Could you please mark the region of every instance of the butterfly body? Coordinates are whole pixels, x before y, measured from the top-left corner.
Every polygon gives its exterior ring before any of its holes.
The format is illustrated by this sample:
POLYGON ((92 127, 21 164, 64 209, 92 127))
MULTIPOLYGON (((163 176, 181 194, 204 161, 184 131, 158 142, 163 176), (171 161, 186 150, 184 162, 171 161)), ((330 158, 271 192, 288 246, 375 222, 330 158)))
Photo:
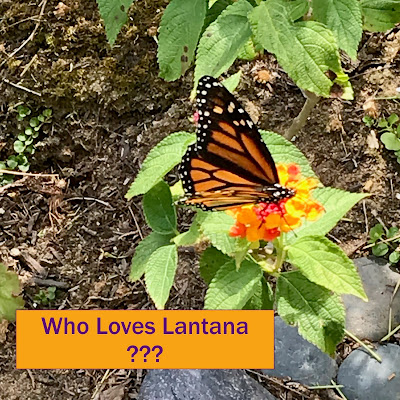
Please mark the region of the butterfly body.
POLYGON ((289 198, 295 195, 294 191, 281 186, 275 164, 269 152, 252 120, 230 92, 215 79, 209 76, 203 76, 198 83, 197 98, 198 117, 197 126, 197 142, 188 148, 179 169, 179 173, 183 183, 183 187, 186 195, 185 204, 197 206, 205 210, 222 210, 258 202, 276 203, 285 198, 289 198))

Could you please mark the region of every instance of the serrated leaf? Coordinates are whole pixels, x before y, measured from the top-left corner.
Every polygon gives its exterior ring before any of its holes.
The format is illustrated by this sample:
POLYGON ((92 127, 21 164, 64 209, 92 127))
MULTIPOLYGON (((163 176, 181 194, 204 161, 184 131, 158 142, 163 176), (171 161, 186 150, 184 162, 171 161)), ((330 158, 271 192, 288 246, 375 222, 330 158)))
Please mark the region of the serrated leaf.
POLYGON ((325 211, 319 219, 315 221, 304 220, 301 227, 296 230, 296 237, 292 231, 287 234, 287 243, 293 243, 301 237, 314 235, 321 236, 325 236, 356 203, 370 195, 365 193, 352 193, 335 188, 325 187, 323 188, 315 188, 312 193, 313 198, 319 202, 324 206, 325 211))
POLYGON ((177 79, 187 71, 193 61, 195 51, 204 22, 207 7, 205 0, 171 0, 164 13, 161 20, 159 37, 158 42, 158 60, 160 68, 160 76, 169 82, 177 79))
POLYGON ((132 282, 134 282, 141 278, 145 272, 147 263, 151 255, 159 248, 163 246, 169 245, 173 235, 161 235, 157 233, 152 232, 140 242, 136 248, 135 253, 132 259, 131 264, 131 268, 129 278, 132 282))
POLYGON ((133 0, 96 0, 99 8, 100 13, 105 25, 107 40, 112 47, 114 43, 119 32, 122 27, 127 21, 127 12, 129 8, 133 2, 133 0))
POLYGON ((326 25, 334 34, 338 42, 340 48, 346 52, 354 61, 357 57, 358 46, 362 35, 362 25, 361 8, 359 0, 312 0, 313 15, 315 16, 316 20, 326 25))
POLYGON ((242 309, 251 310, 273 310, 274 300, 274 294, 272 289, 269 283, 263 278, 258 282, 255 291, 253 295, 242 309))
POLYGON ((270 0, 267 2, 263 2, 248 15, 257 42, 261 43, 266 50, 275 54, 279 63, 299 87, 315 93, 320 96, 329 97, 333 83, 326 74, 330 71, 334 72, 338 78, 334 81, 342 87, 346 98, 351 97, 351 88, 347 76, 343 71, 341 67, 338 47, 333 33, 322 24, 314 21, 292 22, 285 0, 270 0))
POLYGON ((299 149, 289 141, 284 138, 280 135, 276 133, 269 131, 260 130, 261 135, 264 142, 267 146, 271 153, 275 162, 278 163, 295 163, 299 165, 301 172, 304 177, 312 177, 317 178, 310 165, 307 159, 299 149))
POLYGON ((199 218, 200 229, 203 233, 217 249, 228 255, 234 254, 239 239, 229 236, 229 231, 235 222, 232 216, 229 215, 224 212, 198 212, 199 218))
POLYGON ((399 0, 361 0, 361 5, 364 22, 364 28, 371 31, 385 31, 390 29, 394 27, 396 23, 400 22, 400 4, 399 0))
POLYGON ((217 19, 217 18, 227 6, 233 4, 233 0, 218 0, 213 4, 208 7, 210 7, 206 14, 206 16, 204 22, 203 31, 213 22, 217 19))
POLYGON ((170 189, 167 183, 161 181, 143 196, 143 210, 146 221, 153 231, 162 234, 167 234, 176 232, 176 225, 177 221, 175 208, 172 201, 172 197, 170 189))
POLYGON ((326 238, 321 236, 306 236, 299 239, 292 245, 288 249, 288 253, 291 264, 300 269, 303 275, 311 281, 332 291, 339 294, 351 294, 367 301, 368 300, 362 285, 360 277, 354 264, 341 249, 341 248, 326 238))
POLYGON ((202 254, 199 262, 200 268, 200 274, 204 281, 208 284, 210 283, 219 269, 228 262, 233 260, 231 258, 220 251, 214 247, 208 247, 202 254))
POLYGON ((9 321, 15 321, 15 313, 17 309, 23 308, 24 304, 23 299, 19 295, 21 288, 19 280, 17 274, 13 271, 7 271, 7 268, 2 264, 0 264, 0 320, 5 319, 9 321))
POLYGON ((217 77, 228 69, 235 60, 241 48, 246 42, 251 35, 251 31, 247 15, 253 8, 246 0, 240 0, 227 7, 218 17, 214 22, 207 27, 200 40, 197 52, 195 72, 195 80, 194 87, 196 88, 199 79, 205 75, 209 75, 217 77))
POLYGON ((284 321, 290 324, 298 325, 299 332, 304 338, 318 346, 321 350, 329 354, 335 353, 336 346, 343 339, 345 324, 345 310, 339 296, 332 294, 329 290, 315 284, 310 281, 298 271, 291 271, 280 275, 277 282, 276 300, 278 313, 284 321))
POLYGON ((385 146, 388 150, 396 151, 400 150, 400 140, 397 136, 396 134, 390 132, 386 132, 381 135, 380 139, 385 146))
POLYGON ((147 264, 145 275, 146 288, 157 309, 164 309, 165 303, 167 302, 174 279, 177 265, 178 256, 176 244, 161 247, 154 252, 150 257, 147 264))
POLYGON ((308 12, 310 5, 309 1, 307 0, 286 0, 289 15, 291 20, 293 21, 297 20, 301 18, 308 12))
POLYGON ((168 136, 155 146, 149 153, 144 161, 141 169, 135 180, 132 184, 125 197, 129 199, 140 194, 144 194, 154 186, 173 168, 180 163, 182 158, 186 151, 187 147, 195 142, 196 138, 195 134, 184 132, 177 132, 168 136))
POLYGON ((256 289, 257 284, 260 280, 262 276, 262 271, 256 263, 245 260, 239 270, 237 270, 234 261, 230 261, 224 265, 219 269, 211 282, 205 298, 205 309, 242 309, 243 307, 254 293, 256 289))
POLYGON ((229 91, 229 92, 233 93, 236 89, 239 84, 241 77, 241 71, 238 71, 238 72, 232 75, 226 79, 222 81, 222 83, 229 91))

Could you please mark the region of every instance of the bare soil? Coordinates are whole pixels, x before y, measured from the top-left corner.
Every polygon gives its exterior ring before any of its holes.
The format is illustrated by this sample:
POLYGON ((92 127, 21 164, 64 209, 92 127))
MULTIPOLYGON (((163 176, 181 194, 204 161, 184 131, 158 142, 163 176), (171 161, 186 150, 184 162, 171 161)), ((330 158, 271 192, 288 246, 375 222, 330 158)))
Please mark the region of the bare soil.
MULTIPOLYGON (((47 107, 54 111, 53 123, 46 127, 31 163, 31 172, 58 174, 52 178, 28 178, 4 190, 0 188, 0 258, 3 263, 17 272, 24 284, 23 292, 26 308, 91 309, 154 309, 142 281, 132 284, 128 280, 131 258, 140 239, 150 231, 144 221, 140 197, 127 202, 124 196, 150 148, 170 133, 181 130, 195 131, 189 119, 194 110, 189 97, 192 85, 192 72, 177 82, 166 82, 158 77, 155 34, 167 0, 136 0, 130 11, 129 20, 112 49, 108 46, 95 0, 47 0, 42 20, 37 23, 42 3, 38 0, 1 0, 0 5, 0 160, 13 153, 12 145, 17 133, 16 106, 23 103, 37 113, 47 107), (33 298, 40 290, 53 285, 58 286, 56 299, 49 305, 37 304, 33 298), (17 51, 37 26, 34 38, 17 51), (12 83, 28 88, 31 92, 15 87, 12 83)), ((370 227, 380 220, 388 226, 400 226, 399 165, 392 153, 381 147, 371 148, 371 131, 361 121, 365 114, 387 116, 392 112, 400 112, 399 104, 392 100, 365 101, 371 98, 395 96, 400 83, 400 31, 394 28, 390 33, 364 35, 358 62, 346 61, 344 66, 351 77, 356 100, 323 99, 314 109, 306 126, 296 138, 296 143, 309 159, 322 184, 356 192, 365 191, 373 195, 356 206, 329 235, 353 257, 368 254, 364 248, 370 227)), ((15 370, 15 325, 0 326, 0 399, 14 400, 81 399, 136 399, 145 370, 15 370)), ((284 133, 305 102, 302 93, 279 67, 271 54, 251 62, 236 62, 231 71, 243 70, 243 78, 238 90, 239 98, 261 128, 284 133), (257 81, 257 71, 271 71, 274 79, 267 83, 257 81)), ((191 250, 180 252, 180 264, 176 280, 167 309, 202 309, 205 288, 191 250)), ((336 398, 327 391, 312 392, 279 380, 262 379, 263 383, 277 396, 284 398, 336 398)), ((183 215, 181 229, 185 228, 188 217, 183 215)), ((168 177, 172 182, 178 178, 172 172, 168 177)))

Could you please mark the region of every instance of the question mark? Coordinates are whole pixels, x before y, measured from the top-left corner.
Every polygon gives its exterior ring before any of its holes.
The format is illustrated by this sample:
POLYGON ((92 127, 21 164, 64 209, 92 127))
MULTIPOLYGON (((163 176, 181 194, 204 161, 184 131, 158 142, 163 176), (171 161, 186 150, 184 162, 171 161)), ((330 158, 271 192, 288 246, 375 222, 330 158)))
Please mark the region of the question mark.
POLYGON ((147 358, 147 356, 150 352, 150 347, 146 345, 145 345, 141 347, 140 350, 141 352, 143 348, 144 350, 144 348, 148 350, 147 351, 144 355, 144 362, 147 362, 146 356, 147 358))
POLYGON ((137 347, 133 345, 129 346, 127 349, 127 351, 129 351, 133 348, 135 350, 131 355, 131 362, 134 362, 134 357, 137 353, 139 351, 137 347))
POLYGON ((156 362, 159 362, 159 358, 158 357, 162 354, 163 350, 163 348, 161 346, 157 345, 153 347, 152 350, 153 351, 155 351, 155 349, 159 349, 159 351, 157 355, 156 356, 156 362))

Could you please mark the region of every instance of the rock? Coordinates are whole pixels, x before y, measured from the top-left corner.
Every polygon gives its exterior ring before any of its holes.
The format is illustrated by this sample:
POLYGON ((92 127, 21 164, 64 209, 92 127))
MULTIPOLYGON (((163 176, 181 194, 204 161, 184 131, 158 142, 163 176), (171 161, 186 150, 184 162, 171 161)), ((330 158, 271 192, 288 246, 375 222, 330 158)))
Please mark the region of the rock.
POLYGON ((335 377, 337 369, 336 361, 331 358, 314 345, 307 341, 298 333, 298 329, 287 324, 279 317, 275 317, 275 368, 263 370, 265 374, 277 377, 289 377, 294 381, 302 383, 306 385, 324 385, 331 384, 331 380, 335 377))
MULTIPOLYGON (((350 295, 343 295, 342 298, 345 304, 346 310, 346 329, 361 339, 367 339, 371 341, 378 341, 388 333, 389 317, 389 312, 390 304, 395 287, 400 278, 400 275, 392 271, 385 260, 374 257, 372 258, 362 258, 354 260, 360 274, 369 301, 365 302, 357 297, 350 295)), ((400 292, 399 290, 392 302, 392 315, 393 317, 392 326, 400 325, 400 292)))
POLYGON ((382 357, 382 363, 380 363, 369 355, 364 349, 358 349, 354 351, 344 360, 339 369, 337 380, 338 384, 343 385, 342 390, 348 400, 400 400, 400 346, 389 344, 385 346, 379 346, 376 352, 382 357))
POLYGON ((140 389, 139 400, 190 400, 192 399, 201 400, 276 400, 277 399, 242 370, 216 370, 150 370, 147 374, 140 389))

